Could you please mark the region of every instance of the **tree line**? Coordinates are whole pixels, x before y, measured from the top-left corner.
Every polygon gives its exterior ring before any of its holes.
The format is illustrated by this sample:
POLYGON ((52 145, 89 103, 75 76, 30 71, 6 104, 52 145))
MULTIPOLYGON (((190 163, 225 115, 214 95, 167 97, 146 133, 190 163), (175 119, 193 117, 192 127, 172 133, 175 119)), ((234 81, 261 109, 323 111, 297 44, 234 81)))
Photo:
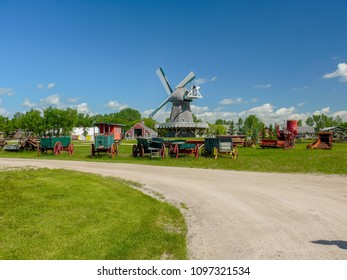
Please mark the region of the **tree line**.
MULTIPOLYGON (((0 115, 0 131, 5 133, 6 136, 9 136, 15 131, 19 129, 25 130, 32 133, 36 136, 42 136, 47 135, 51 136, 64 135, 70 135, 74 127, 79 127, 84 129, 84 134, 87 134, 87 128, 92 127, 94 123, 103 122, 123 124, 125 132, 135 124, 142 121, 150 128, 154 129, 156 122, 153 118, 142 118, 140 112, 131 108, 127 108, 115 113, 91 115, 79 113, 75 109, 69 108, 65 109, 60 109, 53 107, 49 107, 42 110, 32 109, 24 113, 17 112, 11 119, 0 115)), ((239 117, 237 121, 217 119, 214 123, 209 123, 208 135, 221 135, 230 134, 243 135, 256 141, 259 134, 265 127, 264 122, 255 115, 249 115, 244 119, 239 117)), ((347 128, 347 122, 343 122, 339 116, 333 118, 323 114, 310 116, 305 121, 306 125, 314 127, 316 132, 320 131, 323 127, 340 126, 347 128)), ((193 114, 193 118, 196 123, 202 121, 193 114)), ((298 120, 298 125, 302 126, 302 120, 298 120)), ((270 130, 274 127, 271 123, 270 130)))
POLYGON ((141 114, 136 110, 129 108, 124 109, 119 112, 108 114, 99 114, 91 116, 92 115, 78 113, 75 109, 68 108, 64 110, 53 107, 49 107, 41 111, 36 109, 32 109, 24 113, 16 112, 11 120, 9 117, 0 116, 0 131, 5 133, 6 136, 10 136, 16 130, 21 129, 30 132, 36 136, 42 136, 46 135, 50 136, 69 135, 72 133, 74 127, 78 127, 83 128, 86 134, 87 128, 92 127, 94 123, 101 122, 124 124, 124 129, 126 130, 141 120, 141 114))

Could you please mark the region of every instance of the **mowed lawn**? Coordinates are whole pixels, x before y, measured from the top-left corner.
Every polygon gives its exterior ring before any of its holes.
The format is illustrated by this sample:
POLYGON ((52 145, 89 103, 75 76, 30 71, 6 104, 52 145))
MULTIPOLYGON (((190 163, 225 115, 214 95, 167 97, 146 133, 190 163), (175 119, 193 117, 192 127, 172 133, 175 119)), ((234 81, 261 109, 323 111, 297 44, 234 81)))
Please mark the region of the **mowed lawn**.
POLYGON ((95 175, 63 170, 31 169, 12 171, 0 171, 0 259, 4 260, 15 259, 27 260, 38 259, 43 260, 60 259, 64 260, 115 259, 187 259, 186 232, 186 225, 183 217, 178 209, 166 203, 157 200, 129 186, 129 182, 114 178, 107 178, 95 175))
POLYGON ((56 160, 77 160, 103 162, 147 164, 152 165, 173 166, 195 168, 203 168, 265 172, 298 173, 346 174, 347 174, 347 143, 334 143, 332 150, 322 150, 318 149, 310 150, 306 150, 306 145, 313 142, 313 140, 305 142, 297 143, 293 149, 281 149, 267 148, 263 149, 258 146, 254 148, 250 147, 243 147, 239 148, 239 157, 236 161, 225 155, 217 159, 201 157, 197 159, 191 155, 187 156, 182 154, 178 159, 167 157, 163 159, 157 158, 151 159, 148 154, 143 157, 132 157, 132 145, 137 141, 123 141, 119 149, 119 154, 112 159, 107 155, 102 155, 91 158, 91 143, 83 142, 75 142, 75 153, 72 157, 65 152, 58 156, 55 156, 50 153, 42 154, 39 158, 36 151, 8 152, 4 151, 0 151, 0 157, 37 158, 56 160))

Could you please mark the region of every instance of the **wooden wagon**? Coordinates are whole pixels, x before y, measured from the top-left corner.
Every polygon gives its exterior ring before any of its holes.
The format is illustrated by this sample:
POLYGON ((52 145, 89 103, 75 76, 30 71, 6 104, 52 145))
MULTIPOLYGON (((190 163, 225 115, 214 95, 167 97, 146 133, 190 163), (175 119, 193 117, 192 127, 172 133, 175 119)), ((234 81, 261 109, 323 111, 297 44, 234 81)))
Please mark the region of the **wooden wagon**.
POLYGON ((118 155, 119 148, 119 144, 121 140, 122 134, 122 127, 125 125, 110 123, 104 123, 94 123, 94 142, 91 146, 91 155, 93 158, 96 154, 100 155, 100 153, 106 154, 110 154, 113 159, 114 155, 118 155), (96 132, 95 128, 98 128, 98 131, 96 132))
POLYGON ((155 157, 159 157, 164 158, 165 156, 165 147, 164 140, 161 138, 143 138, 139 137, 138 139, 137 137, 137 144, 134 144, 132 150, 132 155, 135 157, 139 156, 142 157, 146 154, 150 154, 151 158, 155 157))
POLYGON ((44 152, 47 153, 48 151, 52 151, 52 154, 57 155, 61 154, 63 150, 68 152, 68 154, 73 155, 74 151, 74 146, 71 142, 71 137, 69 136, 61 136, 59 137, 45 137, 41 138, 39 143, 37 145, 37 150, 39 155, 44 152))
POLYGON ((172 157, 178 158, 180 154, 184 154, 188 155, 192 154, 196 158, 200 157, 199 156, 199 146, 197 143, 189 142, 186 140, 171 140, 164 143, 168 147, 169 155, 172 157))
POLYGON ((236 159, 238 156, 238 151, 237 147, 233 145, 233 140, 232 136, 216 136, 218 137, 205 138, 204 143, 204 145, 201 150, 201 155, 206 156, 211 156, 215 158, 216 160, 219 156, 223 155, 226 155, 231 156, 232 159, 236 159))

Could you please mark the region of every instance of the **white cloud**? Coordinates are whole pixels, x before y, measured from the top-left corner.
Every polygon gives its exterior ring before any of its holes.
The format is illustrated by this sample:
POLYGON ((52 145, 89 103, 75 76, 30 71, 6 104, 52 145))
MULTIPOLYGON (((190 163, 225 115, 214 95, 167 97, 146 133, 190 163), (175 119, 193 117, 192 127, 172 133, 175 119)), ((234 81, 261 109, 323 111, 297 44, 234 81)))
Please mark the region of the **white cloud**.
POLYGON ((332 115, 335 119, 338 115, 342 120, 346 121, 347 119, 347 111, 345 110, 343 111, 338 111, 333 113, 332 115))
POLYGON ((51 89, 55 87, 55 83, 48 83, 46 87, 44 84, 40 83, 38 85, 37 83, 37 88, 40 89, 44 89, 48 88, 46 89, 51 89))
POLYGON ((76 109, 78 113, 87 114, 91 113, 90 112, 89 108, 87 103, 82 103, 80 104, 75 105, 74 104, 73 109, 76 109))
POLYGON ((0 88, 0 95, 7 95, 12 96, 14 93, 13 89, 9 88, 0 88))
POLYGON ((299 103, 297 106, 300 107, 304 106, 306 103, 304 102, 299 103))
POLYGON ((333 78, 340 77, 340 81, 343 82, 347 82, 347 64, 345 63, 339 63, 338 66, 337 70, 331 73, 328 73, 323 76, 323 78, 333 78))
POLYGON ((208 107, 206 106, 202 107, 191 104, 191 109, 193 114, 198 114, 203 113, 208 111, 208 107))
POLYGON ((55 84, 53 83, 49 83, 47 86, 48 89, 51 89, 55 87, 55 84))
POLYGON ((267 89, 271 87, 271 84, 269 83, 267 84, 259 84, 254 87, 257 89, 267 89))
POLYGON ((117 101, 109 101, 105 106, 110 109, 113 110, 122 110, 128 107, 128 105, 120 103, 117 101))
POLYGON ((31 102, 28 98, 27 98, 26 97, 21 105, 23 107, 31 108, 37 105, 36 104, 36 103, 31 102))
POLYGON ((40 99, 40 102, 42 106, 59 106, 61 105, 60 100, 60 98, 58 94, 53 94, 55 95, 51 95, 45 98, 40 99))
POLYGON ((225 99, 222 100, 218 103, 222 105, 238 104, 243 102, 242 98, 239 97, 234 99, 233 98, 225 99))
POLYGON ((194 83, 197 85, 198 85, 210 82, 213 82, 218 78, 214 76, 210 79, 204 78, 200 78, 196 79, 194 83))

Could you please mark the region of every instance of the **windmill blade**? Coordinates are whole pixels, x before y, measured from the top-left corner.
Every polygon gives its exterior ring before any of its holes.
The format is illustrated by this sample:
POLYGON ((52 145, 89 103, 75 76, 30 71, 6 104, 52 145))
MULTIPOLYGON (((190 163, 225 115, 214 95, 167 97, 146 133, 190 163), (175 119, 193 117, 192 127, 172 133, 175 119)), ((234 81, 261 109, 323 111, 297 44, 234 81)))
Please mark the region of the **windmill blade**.
POLYGON ((152 113, 148 116, 152 117, 164 106, 168 103, 171 97, 172 96, 168 96, 167 99, 165 99, 152 113))
POLYGON ((176 86, 176 88, 179 88, 184 87, 195 78, 195 74, 192 72, 190 72, 185 79, 176 86))
POLYGON ((168 95, 172 95, 170 94, 174 91, 171 88, 171 87, 167 79, 163 70, 161 69, 163 68, 158 68, 156 71, 157 74, 163 85, 165 89, 168 94, 168 95))

